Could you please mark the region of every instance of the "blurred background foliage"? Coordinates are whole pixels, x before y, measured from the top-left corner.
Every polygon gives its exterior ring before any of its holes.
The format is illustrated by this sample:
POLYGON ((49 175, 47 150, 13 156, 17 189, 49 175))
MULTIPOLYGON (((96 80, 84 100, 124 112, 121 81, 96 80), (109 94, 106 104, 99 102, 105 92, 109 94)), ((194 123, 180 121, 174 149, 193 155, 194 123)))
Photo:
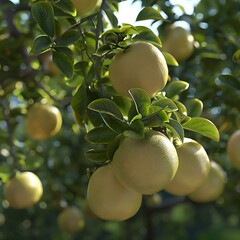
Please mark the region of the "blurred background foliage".
MULTIPOLYGON (((194 12, 190 15, 185 13, 181 3, 177 7, 181 10, 181 14, 177 14, 174 10, 177 6, 168 1, 140 0, 142 7, 151 6, 158 8, 168 21, 158 21, 158 29, 159 35, 163 42, 166 27, 173 22, 184 21, 191 30, 195 40, 195 52, 188 60, 181 62, 178 67, 170 67, 170 75, 172 79, 184 80, 190 84, 189 89, 180 95, 180 100, 184 103, 190 98, 198 98, 204 103, 203 116, 214 122, 220 131, 221 137, 220 142, 211 141, 198 135, 192 135, 195 139, 200 141, 207 151, 211 159, 219 163, 227 173, 228 179, 224 193, 217 202, 205 204, 196 204, 184 198, 175 197, 162 191, 160 203, 151 202, 148 197, 144 197, 144 203, 139 213, 131 219, 125 222, 107 222, 96 219, 87 209, 85 199, 88 177, 87 168, 95 166, 84 157, 84 152, 87 146, 83 133, 74 120, 70 103, 76 86, 72 83, 66 82, 61 72, 52 64, 48 54, 34 55, 29 54, 33 40, 39 33, 39 29, 31 15, 31 2, 27 0, 21 0, 14 3, 8 0, 0 0, 0 145, 0 176, 2 180, 0 184, 0 239, 7 240, 17 239, 32 240, 49 239, 53 240, 96 239, 105 239, 112 240, 121 239, 138 240, 142 239, 191 240, 208 240, 212 239, 227 240, 240 240, 240 173, 230 165, 226 153, 226 143, 231 133, 240 128, 240 56, 239 52, 240 46, 239 28, 240 24, 240 0, 201 0, 194 8, 194 12), (2 190, 5 179, 12 175, 15 169, 35 171, 44 183, 44 196, 40 202, 32 208, 24 210, 17 210, 11 209, 3 198, 2 190), (43 98, 60 109, 63 117, 63 127, 58 135, 43 142, 29 139, 24 130, 24 120, 29 106, 43 98), (77 206, 83 211, 85 218, 85 228, 80 232, 72 236, 62 232, 58 227, 56 220, 59 213, 65 206, 72 204, 77 206)), ((109 1, 108 16, 113 25, 117 25, 115 14, 117 1, 109 1)), ((93 39, 89 33, 87 43, 79 43, 80 47, 75 49, 76 55, 81 53, 81 44, 87 44, 94 47, 93 39)), ((82 26, 85 32, 90 32, 94 25, 87 20, 82 26)), ((70 23, 63 20, 58 31, 63 27, 68 28, 70 23)), ((106 17, 103 28, 111 27, 106 17)))

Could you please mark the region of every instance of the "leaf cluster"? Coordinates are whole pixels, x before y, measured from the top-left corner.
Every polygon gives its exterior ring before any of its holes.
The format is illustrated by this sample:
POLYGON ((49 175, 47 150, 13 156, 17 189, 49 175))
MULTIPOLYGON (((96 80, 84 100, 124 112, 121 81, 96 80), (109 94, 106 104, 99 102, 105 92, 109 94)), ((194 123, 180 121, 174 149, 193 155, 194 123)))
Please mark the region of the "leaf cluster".
POLYGON ((143 139, 146 131, 153 129, 163 133, 177 145, 182 144, 184 137, 184 131, 188 130, 196 132, 217 141, 219 140, 219 134, 217 129, 212 122, 204 118, 198 116, 201 112, 196 113, 196 116, 191 117, 187 115, 187 109, 183 104, 174 98, 182 91, 186 90, 188 83, 181 81, 174 81, 166 87, 166 92, 161 92, 152 99, 149 96, 144 90, 137 88, 130 89, 129 93, 131 97, 130 104, 126 115, 124 115, 122 109, 114 101, 114 99, 102 98, 93 101, 88 105, 88 109, 96 113, 99 119, 101 119, 100 123, 87 132, 85 138, 94 146, 85 154, 89 159, 94 161, 101 162, 111 161, 114 154, 122 138, 125 137, 139 139, 143 139))

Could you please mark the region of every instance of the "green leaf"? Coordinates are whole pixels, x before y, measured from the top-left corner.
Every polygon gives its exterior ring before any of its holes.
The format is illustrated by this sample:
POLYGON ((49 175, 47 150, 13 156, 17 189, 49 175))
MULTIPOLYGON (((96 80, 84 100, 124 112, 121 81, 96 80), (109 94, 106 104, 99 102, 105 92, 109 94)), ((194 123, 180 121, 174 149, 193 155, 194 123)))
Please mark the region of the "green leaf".
POLYGON ((74 61, 74 57, 73 52, 70 48, 66 47, 55 47, 55 49, 53 49, 61 53, 66 55, 73 63, 74 61))
POLYGON ((84 81, 84 77, 78 74, 74 74, 72 78, 68 79, 66 79, 66 85, 72 87, 77 87, 83 84, 84 81))
POLYGON ((133 39, 136 41, 146 41, 150 43, 151 43, 157 47, 162 47, 162 44, 160 38, 156 35, 155 34, 152 30, 146 27, 142 26, 136 26, 135 28, 138 32, 138 33, 133 39))
POLYGON ((224 75, 220 75, 219 78, 222 82, 234 88, 235 89, 240 90, 240 79, 230 74, 222 74, 224 75))
POLYGON ((168 112, 170 112, 177 111, 178 109, 177 105, 170 99, 166 98, 162 98, 164 99, 158 99, 160 100, 153 101, 152 106, 157 106, 163 109, 168 112))
POLYGON ((239 64, 240 64, 240 49, 238 49, 235 53, 234 51, 233 58, 232 56, 233 61, 239 64))
POLYGON ((188 121, 186 123, 182 124, 183 128, 188 130, 196 132, 202 135, 212 139, 216 141, 219 141, 220 138, 218 130, 214 124, 209 120, 204 118, 199 117, 196 117, 192 118, 188 121))
POLYGON ((86 88, 85 84, 82 84, 77 90, 75 94, 73 95, 71 103, 72 108, 76 115, 76 117, 78 121, 78 123, 79 123, 83 124, 81 123, 85 120, 87 112, 87 106, 88 100, 86 90, 86 88))
POLYGON ((182 125, 177 121, 173 119, 169 119, 169 122, 167 122, 163 123, 163 127, 164 126, 168 129, 170 130, 174 137, 176 137, 182 142, 183 142, 184 136, 184 131, 182 125))
POLYGON ((127 35, 137 34, 142 31, 148 29, 149 28, 144 27, 140 27, 137 31, 137 27, 132 26, 134 25, 128 24, 124 24, 120 27, 114 28, 107 30, 100 35, 101 37, 106 36, 109 34, 115 34, 120 37, 122 34, 122 36, 127 35), (141 31, 139 31, 140 29, 141 31))
POLYGON ((126 137, 137 139, 143 139, 144 137, 144 131, 145 127, 142 121, 138 119, 135 119, 137 120, 131 122, 130 127, 132 129, 128 130, 125 130, 123 134, 126 137))
POLYGON ((136 108, 138 114, 141 114, 143 117, 148 115, 149 108, 151 103, 151 100, 148 94, 145 90, 138 88, 133 88, 128 91, 131 97, 132 98, 136 108))
POLYGON ((94 162, 106 162, 108 160, 107 157, 106 153, 106 149, 89 149, 84 155, 90 160, 94 162))
POLYGON ((115 96, 112 96, 113 101, 114 101, 121 110, 121 111, 123 114, 123 115, 127 116, 129 112, 130 106, 131 108, 132 100, 126 97, 117 95, 113 95, 115 96))
POLYGON ((32 52, 35 54, 43 53, 43 52, 47 51, 50 47, 50 46, 52 43, 52 41, 50 37, 46 35, 42 35, 38 36, 38 37, 34 39, 32 48, 32 52))
POLYGON ((123 132, 123 136, 128 138, 137 139, 143 139, 144 136, 145 135, 134 130, 126 130, 123 132))
POLYGON ((53 8, 50 3, 42 1, 35 3, 32 5, 32 9, 31 9, 33 17, 40 27, 48 36, 53 37, 54 37, 55 33, 55 25, 54 12, 53 8))
POLYGON ((112 160, 115 153, 119 146, 120 142, 122 138, 122 134, 118 134, 120 135, 117 135, 113 141, 109 144, 107 146, 106 153, 108 160, 112 160))
POLYGON ((187 110, 184 104, 179 101, 175 100, 174 102, 176 105, 178 109, 178 111, 180 114, 187 115, 187 110))
POLYGON ((101 117, 99 113, 94 111, 87 108, 87 116, 89 120, 94 127, 99 127, 99 126, 104 124, 104 122, 101 117))
POLYGON ((193 117, 199 117, 201 114, 203 109, 203 105, 202 101, 196 98, 192 98, 194 99, 188 99, 185 104, 186 108, 187 108, 187 112, 188 116, 193 117))
POLYGON ((173 81, 168 84, 166 88, 166 94, 168 98, 172 98, 182 92, 188 89, 189 85, 187 82, 178 80, 177 81, 173 81))
POLYGON ((116 104, 111 100, 106 98, 103 98, 95 100, 88 105, 88 108, 94 111, 105 114, 113 116, 121 120, 123 119, 123 116, 120 110, 116 104))
POLYGON ((106 125, 107 126, 114 131, 118 133, 122 133, 127 129, 129 128, 128 124, 124 121, 118 118, 117 118, 114 116, 108 114, 100 113, 100 117, 101 116, 103 120, 106 125))
POLYGON ((74 69, 73 63, 71 59, 65 54, 61 52, 57 51, 53 51, 53 61, 56 65, 62 72, 67 78, 71 78, 73 77, 74 69))
POLYGON ((163 54, 166 61, 168 65, 175 66, 179 66, 179 65, 177 61, 170 53, 163 51, 162 50, 162 54, 163 54))
POLYGON ((113 27, 117 27, 118 25, 118 19, 117 18, 112 11, 113 10, 108 9, 104 9, 105 12, 109 20, 113 27))
POLYGON ((72 1, 66 0, 61 0, 59 1, 55 2, 57 3, 52 3, 55 5, 53 6, 59 9, 63 12, 74 17, 75 15, 76 17, 76 10, 74 6, 72 1))
POLYGON ((161 15, 159 11, 149 6, 144 8, 139 12, 139 13, 136 19, 136 21, 149 20, 149 19, 158 20, 165 20, 161 15))
POLYGON ((57 46, 64 47, 69 45, 73 43, 78 40, 81 36, 81 35, 79 31, 75 29, 70 29, 72 30, 69 30, 63 33, 56 41, 57 46))
POLYGON ((107 45, 109 44, 101 46, 97 49, 97 50, 95 54, 97 56, 101 57, 107 53, 109 53, 110 52, 112 48, 111 45, 107 45))
POLYGON ((85 139, 89 142, 95 144, 108 144, 112 142, 115 138, 116 136, 116 132, 114 132, 110 129, 107 127, 96 127, 98 128, 94 128, 88 132, 85 136, 85 139))
POLYGON ((156 106, 151 106, 150 108, 149 115, 141 120, 143 121, 143 122, 146 127, 158 127, 162 125, 163 123, 164 122, 169 121, 169 118, 166 112, 161 109, 160 107, 156 106))
POLYGON ((77 62, 74 66, 74 68, 76 72, 78 75, 82 75, 84 78, 88 78, 86 77, 88 76, 92 66, 92 62, 86 61, 79 61, 81 62, 77 62))

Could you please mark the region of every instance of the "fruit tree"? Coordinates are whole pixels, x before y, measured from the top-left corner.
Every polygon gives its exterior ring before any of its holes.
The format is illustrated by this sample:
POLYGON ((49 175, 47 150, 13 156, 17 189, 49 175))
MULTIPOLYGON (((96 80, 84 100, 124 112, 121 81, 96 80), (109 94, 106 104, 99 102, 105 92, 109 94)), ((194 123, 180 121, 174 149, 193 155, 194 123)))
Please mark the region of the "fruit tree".
POLYGON ((0 0, 0 240, 22 239, 27 240, 126 239, 130 240, 181 239, 185 240, 240 239, 240 174, 239 170, 240 162, 240 43, 239 39, 240 7, 238 0, 192 1, 178 2, 170 0, 0 0), (133 23, 121 21, 121 17, 129 11, 136 16, 133 23))

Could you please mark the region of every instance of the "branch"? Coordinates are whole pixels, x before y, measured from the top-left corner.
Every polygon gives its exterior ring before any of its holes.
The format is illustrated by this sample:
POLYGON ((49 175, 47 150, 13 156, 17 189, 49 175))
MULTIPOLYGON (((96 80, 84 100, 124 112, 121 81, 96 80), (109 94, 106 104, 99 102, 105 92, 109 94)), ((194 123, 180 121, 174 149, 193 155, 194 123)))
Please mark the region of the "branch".
MULTIPOLYGON (((99 11, 98 14, 97 18, 96 35, 96 39, 95 48, 96 52, 99 46, 100 33, 103 31, 103 13, 102 13, 104 5, 106 0, 103 0, 99 11)), ((104 95, 102 86, 101 71, 100 65, 101 63, 101 57, 96 57, 95 66, 94 65, 96 74, 96 76, 99 84, 100 94, 102 98, 104 95)))
POLYGON ((69 105, 71 102, 72 97, 66 97, 62 99, 61 99, 57 97, 52 95, 45 87, 41 82, 37 81, 33 78, 33 81, 37 87, 42 89, 49 97, 55 101, 60 103, 60 105, 64 106, 62 107, 69 105))

